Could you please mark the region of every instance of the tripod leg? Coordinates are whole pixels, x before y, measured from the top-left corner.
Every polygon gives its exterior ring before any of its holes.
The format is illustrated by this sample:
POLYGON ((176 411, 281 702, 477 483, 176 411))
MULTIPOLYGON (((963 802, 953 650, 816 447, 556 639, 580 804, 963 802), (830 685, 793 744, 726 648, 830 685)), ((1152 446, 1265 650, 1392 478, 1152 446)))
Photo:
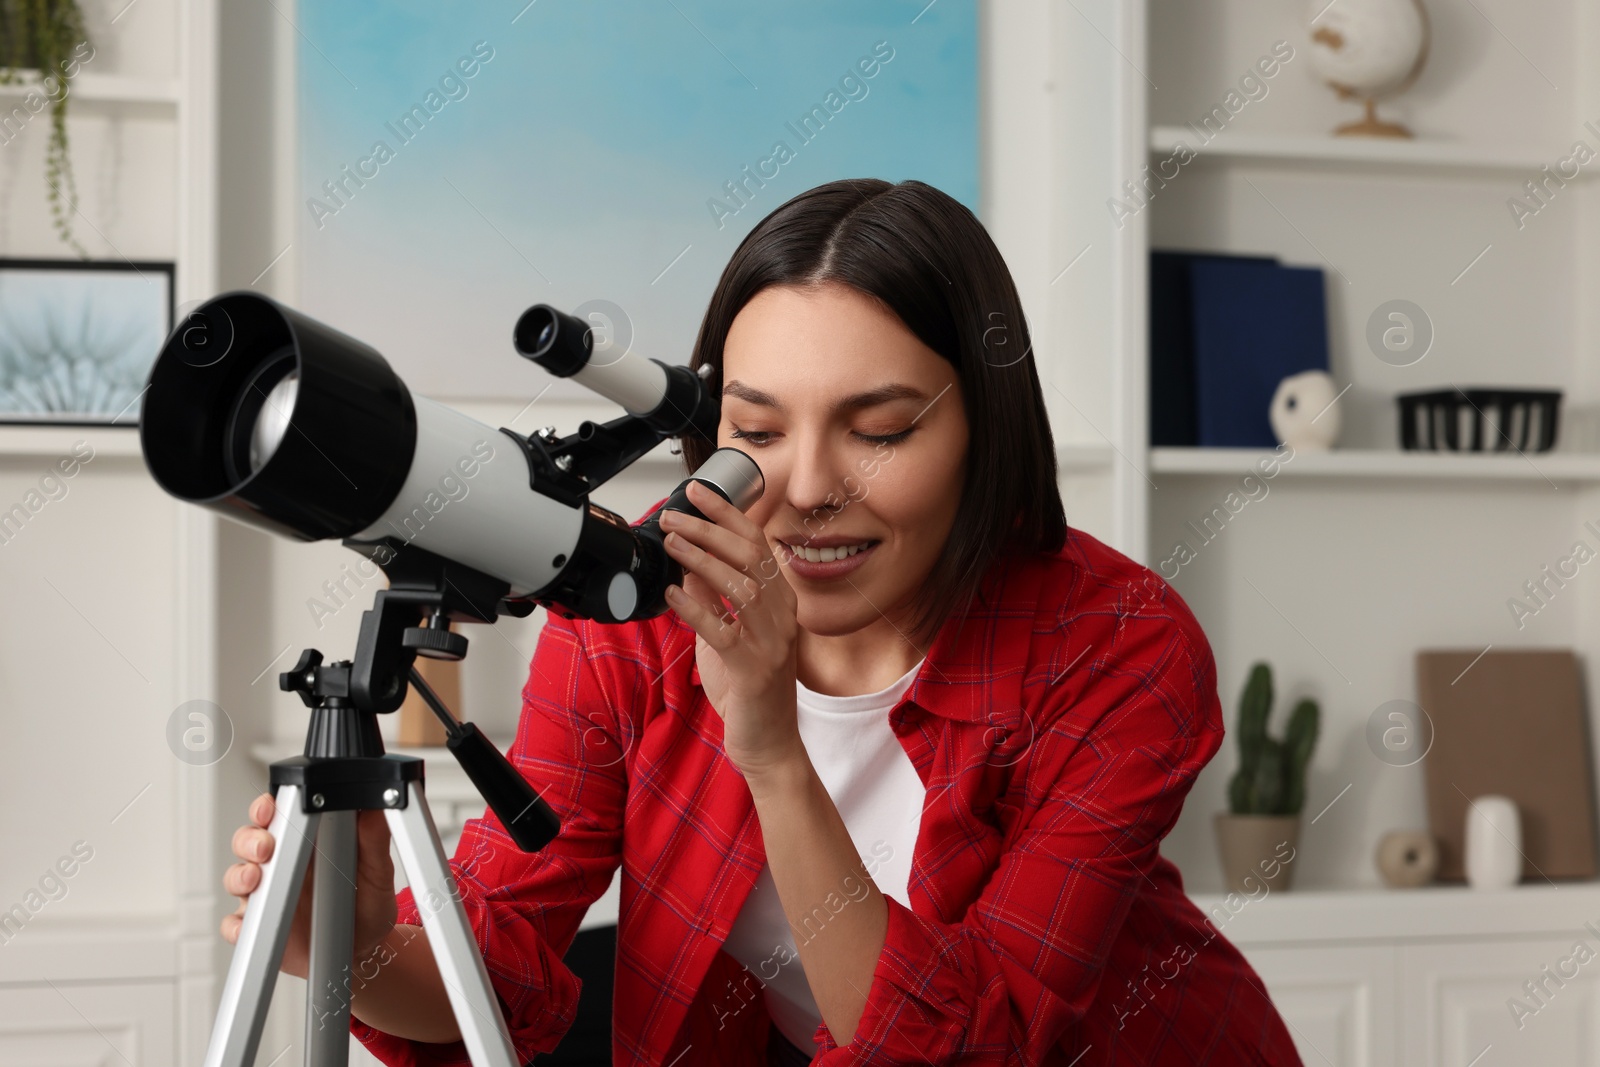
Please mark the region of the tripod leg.
POLYGON ((402 809, 387 809, 387 818, 395 841, 467 1051, 474 1067, 520 1067, 472 930, 459 898, 459 891, 449 867, 421 785, 412 781, 408 786, 408 805, 402 809))
POLYGON ((357 811, 343 810, 324 813, 317 845, 309 955, 305 1063, 310 1067, 347 1067, 350 1040, 349 1027, 351 1001, 357 854, 357 811))
POLYGON ((204 1063, 205 1067, 249 1067, 254 1062, 263 1026, 321 816, 302 812, 301 791, 297 786, 285 785, 276 790, 274 819, 268 828, 276 843, 272 857, 261 865, 261 882, 249 898, 224 986, 221 1001, 204 1063))

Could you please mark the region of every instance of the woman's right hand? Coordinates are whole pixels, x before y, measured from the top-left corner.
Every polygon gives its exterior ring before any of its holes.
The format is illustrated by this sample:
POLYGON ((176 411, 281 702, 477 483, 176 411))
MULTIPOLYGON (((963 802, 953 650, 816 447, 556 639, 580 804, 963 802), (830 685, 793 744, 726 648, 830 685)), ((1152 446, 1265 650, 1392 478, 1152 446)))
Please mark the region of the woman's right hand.
MULTIPOLYGON (((389 828, 384 810, 358 812, 354 949, 354 961, 364 960, 394 928, 397 912, 389 828)), ((276 810, 272 794, 262 794, 249 806, 249 822, 237 829, 232 841, 233 853, 242 861, 227 868, 223 881, 226 891, 241 898, 238 909, 222 919, 221 934, 228 943, 236 945, 249 897, 261 883, 261 864, 272 858, 275 842, 268 828, 276 810)), ((308 864, 281 964, 281 971, 303 978, 308 977, 310 927, 315 856, 308 864)))

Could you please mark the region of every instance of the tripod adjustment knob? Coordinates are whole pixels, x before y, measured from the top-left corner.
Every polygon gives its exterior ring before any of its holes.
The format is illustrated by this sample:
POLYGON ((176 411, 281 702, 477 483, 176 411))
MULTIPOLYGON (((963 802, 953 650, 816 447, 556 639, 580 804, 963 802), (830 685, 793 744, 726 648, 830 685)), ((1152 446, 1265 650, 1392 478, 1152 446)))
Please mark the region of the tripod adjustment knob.
POLYGON ((280 690, 299 693, 303 702, 311 708, 317 704, 315 690, 318 670, 323 661, 323 655, 317 649, 305 649, 291 671, 279 673, 280 690))
POLYGON ((414 650, 419 655, 434 659, 454 661, 464 659, 469 643, 467 638, 446 628, 422 627, 409 627, 402 632, 402 647, 414 650))

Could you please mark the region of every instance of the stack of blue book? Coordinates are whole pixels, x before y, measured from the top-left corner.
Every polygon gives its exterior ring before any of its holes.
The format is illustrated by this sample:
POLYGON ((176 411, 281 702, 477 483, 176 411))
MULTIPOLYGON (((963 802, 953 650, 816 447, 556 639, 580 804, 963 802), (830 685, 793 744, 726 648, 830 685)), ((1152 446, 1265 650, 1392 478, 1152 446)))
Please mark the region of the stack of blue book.
POLYGON ((1272 447, 1277 444, 1267 413, 1281 379, 1306 370, 1329 370, 1324 271, 1319 268, 1287 267, 1273 258, 1152 250, 1150 277, 1150 433, 1152 446, 1272 447))

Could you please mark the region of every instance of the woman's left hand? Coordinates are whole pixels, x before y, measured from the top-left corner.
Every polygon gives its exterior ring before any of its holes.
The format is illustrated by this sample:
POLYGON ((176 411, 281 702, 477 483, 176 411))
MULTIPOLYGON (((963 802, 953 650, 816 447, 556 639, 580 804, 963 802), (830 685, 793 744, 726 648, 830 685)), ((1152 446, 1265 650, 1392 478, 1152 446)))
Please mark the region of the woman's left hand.
POLYGON ((698 481, 689 482, 688 498, 710 521, 670 510, 661 515, 667 551, 684 570, 683 589, 669 588, 668 603, 696 633, 696 655, 702 686, 724 725, 724 748, 729 759, 746 778, 786 765, 805 755, 797 724, 796 697, 798 628, 795 593, 778 566, 762 529, 737 508, 698 481))

